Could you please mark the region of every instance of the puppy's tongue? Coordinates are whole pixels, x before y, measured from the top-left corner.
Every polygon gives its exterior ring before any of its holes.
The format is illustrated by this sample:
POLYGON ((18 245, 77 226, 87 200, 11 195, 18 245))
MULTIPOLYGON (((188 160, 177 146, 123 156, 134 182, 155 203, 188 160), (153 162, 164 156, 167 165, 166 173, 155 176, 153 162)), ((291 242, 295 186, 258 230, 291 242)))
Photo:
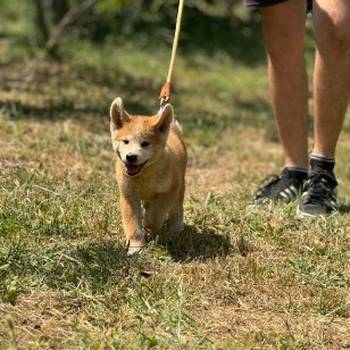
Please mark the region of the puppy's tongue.
POLYGON ((128 164, 127 163, 126 168, 128 175, 136 175, 139 171, 141 167, 141 165, 134 165, 128 164))

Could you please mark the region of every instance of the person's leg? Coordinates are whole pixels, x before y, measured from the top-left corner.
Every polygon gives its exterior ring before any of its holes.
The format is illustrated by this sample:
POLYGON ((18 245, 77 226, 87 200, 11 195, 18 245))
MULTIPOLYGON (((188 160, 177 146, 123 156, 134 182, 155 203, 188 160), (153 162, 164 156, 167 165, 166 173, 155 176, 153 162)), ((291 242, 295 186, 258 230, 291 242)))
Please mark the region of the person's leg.
POLYGON ((314 0, 314 22, 316 41, 316 55, 313 82, 314 88, 315 140, 313 153, 310 160, 311 170, 299 208, 299 212, 304 215, 310 216, 327 215, 337 210, 336 193, 337 181, 333 171, 335 163, 335 149, 342 126, 349 99, 350 87, 350 4, 349 0, 314 0))
POLYGON ((288 1, 272 0, 268 1, 258 0, 244 0, 248 3, 255 5, 254 9, 260 9, 268 61, 269 87, 272 105, 284 153, 285 167, 279 176, 275 176, 268 182, 258 189, 254 198, 254 203, 259 204, 271 200, 279 200, 288 201, 296 199, 307 177, 308 158, 307 153, 307 130, 306 126, 307 112, 307 101, 308 95, 306 71, 304 57, 304 45, 306 6, 306 0, 292 0, 288 1))
POLYGON ((307 112, 307 100, 308 96, 306 71, 304 57, 304 43, 306 8, 306 4, 305 0, 293 0, 274 5, 261 8, 261 14, 268 59, 269 84, 273 110, 276 118, 280 137, 284 152, 286 166, 299 167, 307 168, 308 161, 307 148, 307 130, 306 126, 307 112))
POLYGON ((334 158, 337 141, 341 130, 349 99, 350 87, 350 0, 314 0, 314 22, 316 42, 316 55, 313 81, 314 89, 315 139, 313 153, 330 158, 334 158))

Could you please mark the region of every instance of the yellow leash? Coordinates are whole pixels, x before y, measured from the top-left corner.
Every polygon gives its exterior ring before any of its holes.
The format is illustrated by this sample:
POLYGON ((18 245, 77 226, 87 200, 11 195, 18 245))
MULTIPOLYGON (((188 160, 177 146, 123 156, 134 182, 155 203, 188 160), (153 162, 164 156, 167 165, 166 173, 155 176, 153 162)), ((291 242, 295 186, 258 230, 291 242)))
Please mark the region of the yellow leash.
POLYGON ((184 0, 179 0, 178 7, 175 32, 174 37, 172 48, 171 57, 168 72, 166 79, 166 81, 163 86, 161 90, 159 98, 160 100, 160 105, 161 109, 170 99, 171 93, 171 84, 173 69, 174 71, 174 66, 178 44, 179 37, 182 17, 184 4, 184 0))

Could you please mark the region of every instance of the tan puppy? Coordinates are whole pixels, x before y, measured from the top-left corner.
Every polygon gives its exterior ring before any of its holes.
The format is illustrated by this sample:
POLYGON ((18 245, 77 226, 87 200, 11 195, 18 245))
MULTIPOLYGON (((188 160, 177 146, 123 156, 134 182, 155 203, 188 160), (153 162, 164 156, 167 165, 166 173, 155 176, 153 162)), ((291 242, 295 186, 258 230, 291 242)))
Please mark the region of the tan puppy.
POLYGON ((113 102, 110 109, 110 124, 113 147, 117 154, 116 173, 120 194, 120 203, 124 232, 129 244, 128 254, 136 253, 145 245, 145 241, 142 227, 154 234, 161 229, 166 219, 168 219, 168 231, 172 233, 182 231, 184 227, 183 220, 183 205, 185 186, 185 173, 187 161, 187 155, 179 123, 175 121, 172 107, 169 103, 155 116, 134 116, 127 113, 124 109, 122 101, 118 96, 113 102))

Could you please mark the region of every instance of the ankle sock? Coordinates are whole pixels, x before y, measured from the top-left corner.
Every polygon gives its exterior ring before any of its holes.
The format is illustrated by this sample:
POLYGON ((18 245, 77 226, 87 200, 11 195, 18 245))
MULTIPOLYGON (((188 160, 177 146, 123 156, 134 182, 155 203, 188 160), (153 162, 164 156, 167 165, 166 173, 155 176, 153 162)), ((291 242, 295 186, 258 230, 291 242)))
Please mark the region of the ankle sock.
POLYGON ((285 168, 288 172, 288 174, 289 176, 297 179, 302 181, 306 179, 308 175, 308 169, 303 167, 295 166, 286 166, 285 168))
POLYGON ((334 158, 326 157, 320 155, 314 154, 312 154, 310 158, 310 161, 311 169, 314 170, 320 169, 329 171, 333 173, 334 168, 335 164, 335 160, 334 158))

